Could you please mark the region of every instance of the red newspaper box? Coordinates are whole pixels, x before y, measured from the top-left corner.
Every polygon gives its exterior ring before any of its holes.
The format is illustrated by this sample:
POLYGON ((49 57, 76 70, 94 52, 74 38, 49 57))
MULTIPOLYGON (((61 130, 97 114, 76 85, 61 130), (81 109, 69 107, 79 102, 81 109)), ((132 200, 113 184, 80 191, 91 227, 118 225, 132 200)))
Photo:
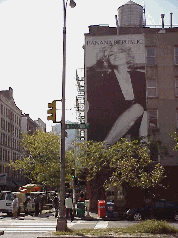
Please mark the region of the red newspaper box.
POLYGON ((101 218, 106 216, 106 204, 105 200, 98 200, 98 217, 101 218))

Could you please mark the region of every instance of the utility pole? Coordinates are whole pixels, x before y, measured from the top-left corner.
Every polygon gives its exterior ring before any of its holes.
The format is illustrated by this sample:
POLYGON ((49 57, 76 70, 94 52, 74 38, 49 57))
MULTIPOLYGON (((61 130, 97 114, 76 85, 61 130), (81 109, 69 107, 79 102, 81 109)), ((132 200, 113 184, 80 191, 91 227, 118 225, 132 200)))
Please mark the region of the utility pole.
MULTIPOLYGON (((67 223, 66 219, 64 215, 64 211, 65 191, 65 89, 66 69, 66 17, 67 1, 69 0, 63 0, 63 13, 64 17, 63 26, 63 63, 62 82, 62 111, 61 130, 61 162, 60 181, 60 209, 59 214, 60 212, 60 217, 57 218, 57 223, 56 230, 66 230, 67 228, 67 223)), ((70 4, 69 4, 73 9, 76 5, 76 4, 73 0, 70 0, 70 4)))

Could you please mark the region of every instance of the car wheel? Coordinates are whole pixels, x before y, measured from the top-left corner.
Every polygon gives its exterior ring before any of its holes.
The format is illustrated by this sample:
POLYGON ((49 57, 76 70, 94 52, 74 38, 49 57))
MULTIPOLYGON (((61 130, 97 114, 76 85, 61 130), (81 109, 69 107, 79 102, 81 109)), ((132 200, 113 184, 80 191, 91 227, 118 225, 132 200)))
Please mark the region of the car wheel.
POLYGON ((139 221, 143 219, 142 218, 141 213, 137 212, 135 212, 133 216, 133 218, 135 221, 139 221))
POLYGON ((178 220, 178 213, 177 211, 174 215, 174 218, 177 222, 178 220))

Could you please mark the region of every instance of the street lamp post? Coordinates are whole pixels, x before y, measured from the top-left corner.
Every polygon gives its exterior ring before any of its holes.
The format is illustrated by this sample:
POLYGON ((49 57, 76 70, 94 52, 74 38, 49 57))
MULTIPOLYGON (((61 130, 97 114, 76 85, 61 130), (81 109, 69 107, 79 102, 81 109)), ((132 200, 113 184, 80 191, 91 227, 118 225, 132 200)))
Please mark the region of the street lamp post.
MULTIPOLYGON (((63 13, 64 17, 63 26, 63 63, 62 82, 62 111, 61 130, 61 162, 60 181, 60 209, 59 213, 60 217, 57 218, 57 223, 56 230, 66 230, 67 228, 67 222, 64 215, 64 210, 65 190, 65 88, 66 68, 66 14, 67 4, 68 0, 63 0, 63 13)), ((70 4, 69 4, 73 9, 76 5, 76 4, 73 0, 70 0, 70 4)))

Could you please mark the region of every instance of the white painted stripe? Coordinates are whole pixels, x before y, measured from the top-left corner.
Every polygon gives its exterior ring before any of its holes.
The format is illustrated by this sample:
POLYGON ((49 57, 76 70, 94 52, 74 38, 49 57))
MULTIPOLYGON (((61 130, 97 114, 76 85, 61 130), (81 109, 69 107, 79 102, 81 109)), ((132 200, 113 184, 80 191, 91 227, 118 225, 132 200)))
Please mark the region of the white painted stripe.
POLYGON ((94 228, 95 229, 107 228, 108 227, 108 223, 110 222, 106 221, 99 221, 94 228))
POLYGON ((19 228, 17 227, 15 228, 2 228, 3 230, 7 232, 8 231, 15 231, 13 232, 22 231, 48 231, 46 230, 50 231, 49 230, 55 231, 57 229, 55 227, 49 228, 51 227, 45 227, 39 228, 41 227, 32 228, 28 229, 24 227, 23 228, 19 228))
POLYGON ((68 222, 67 227, 71 227, 75 225, 77 223, 69 223, 68 222))
POLYGON ((9 224, 14 226, 15 225, 18 226, 16 225, 20 226, 18 225, 22 226, 24 225, 25 227, 26 225, 29 226, 27 225, 32 226, 42 226, 46 225, 44 226, 49 225, 53 225, 53 226, 57 224, 57 222, 52 223, 48 222, 50 223, 40 223, 38 222, 34 223, 30 223, 26 222, 22 223, 16 222, 18 223, 13 223, 9 224))
POLYGON ((22 226, 16 225, 18 226, 12 227, 6 227, 9 228, 15 229, 18 228, 32 228, 36 229, 37 227, 41 227, 45 228, 50 227, 56 227, 56 225, 52 225, 38 226, 33 227, 35 226, 24 226, 26 225, 22 226))
POLYGON ((82 220, 80 220, 78 221, 76 222, 82 224, 82 223, 85 224, 95 224, 96 222, 97 221, 93 221, 87 222, 82 220))

